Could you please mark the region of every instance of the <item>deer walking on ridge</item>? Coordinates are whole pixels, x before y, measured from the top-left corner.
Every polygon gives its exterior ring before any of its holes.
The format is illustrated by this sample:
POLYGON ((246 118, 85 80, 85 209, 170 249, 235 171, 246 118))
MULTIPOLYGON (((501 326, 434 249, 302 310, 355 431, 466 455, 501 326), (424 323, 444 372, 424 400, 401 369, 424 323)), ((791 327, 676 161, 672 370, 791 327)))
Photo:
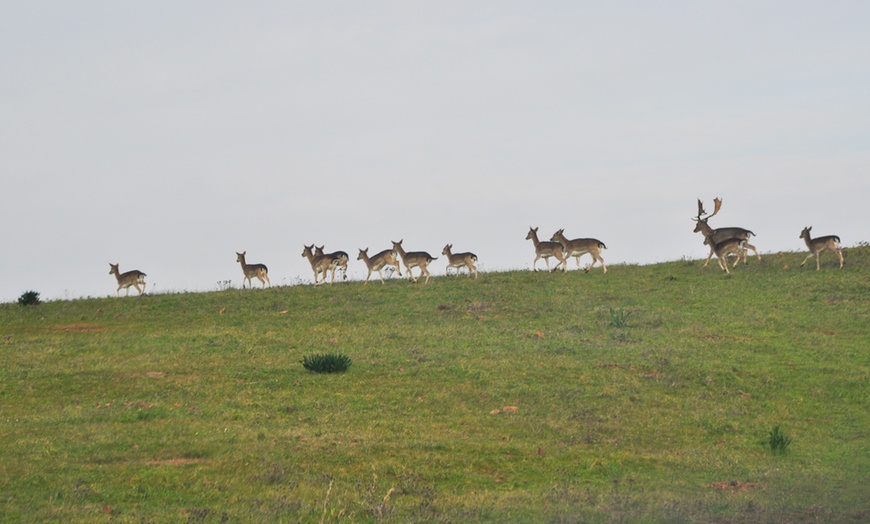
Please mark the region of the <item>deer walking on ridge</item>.
POLYGON ((301 256, 308 259, 314 273, 314 284, 317 285, 326 282, 327 273, 332 268, 332 277, 334 282, 334 265, 335 261, 329 259, 322 254, 318 255, 313 252, 314 248, 313 243, 310 247, 305 245, 301 256), (318 280, 322 272, 323 277, 322 281, 318 280))
POLYGON ((410 279, 416 284, 419 280, 413 275, 412 268, 419 267, 421 271, 420 278, 425 274, 426 278, 424 283, 428 283, 430 273, 427 267, 429 263, 437 259, 426 252, 421 251, 411 252, 406 252, 402 246, 403 239, 397 242, 393 241, 393 249, 401 257, 402 261, 405 266, 410 279))
POLYGON ((539 241, 537 234, 538 228, 530 228, 525 240, 532 240, 535 248, 536 257, 533 262, 533 270, 537 272, 536 264, 539 259, 543 258, 547 266, 548 272, 552 271, 549 264, 549 257, 554 257, 560 262, 555 267, 557 270, 561 265, 564 272, 566 269, 567 260, 562 244, 552 241, 548 242, 544 241, 539 241))
POLYGON ((373 271, 377 271, 380 277, 382 284, 385 284, 382 274, 382 269, 387 265, 395 267, 400 277, 401 275, 400 266, 395 253, 391 248, 380 252, 371 257, 368 256, 368 248, 364 249, 359 249, 358 260, 362 260, 366 265, 368 269, 368 273, 364 285, 368 285, 367 284, 373 271))
POLYGON ((324 253, 325 246, 321 246, 315 248, 315 256, 326 256, 332 263, 332 276, 334 281, 334 274, 335 270, 341 268, 343 279, 347 281, 347 271, 349 256, 345 251, 337 251, 330 253, 324 253))
POLYGON ((467 252, 452 254, 452 244, 447 244, 441 254, 447 257, 447 266, 446 271, 449 275, 449 268, 455 268, 459 273, 459 268, 466 267, 468 271, 467 277, 470 278, 472 271, 476 280, 478 276, 477 267, 474 265, 478 260, 477 256, 471 252, 467 252))
POLYGON ((246 251, 240 253, 237 252, 237 260, 241 265, 244 276, 242 284, 242 288, 245 289, 245 281, 249 282, 247 287, 252 288, 252 278, 256 277, 261 283, 263 288, 265 288, 267 281, 271 288, 271 284, 268 275, 268 268, 263 264, 247 264, 245 259, 246 251))
POLYGON ((138 270, 133 270, 122 273, 119 272, 119 264, 110 264, 110 270, 109 274, 115 275, 118 285, 117 292, 118 296, 122 288, 126 290, 126 296, 129 296, 129 289, 132 285, 138 292, 140 296, 145 292, 146 283, 144 279, 146 274, 138 270), (138 288, 141 283, 142 289, 138 288))
POLYGON ((592 238, 581 238, 572 240, 568 240, 564 234, 564 229, 559 229, 550 239, 551 242, 557 242, 562 246, 566 259, 574 256, 577 267, 581 267, 579 261, 581 256, 588 253, 593 259, 592 263, 583 270, 589 272, 596 262, 600 262, 605 274, 607 270, 603 257, 601 255, 601 250, 606 249, 606 245, 599 240, 592 238))
MULTIPOLYGON (((734 238, 747 241, 743 244, 744 249, 748 249, 754 252, 760 262, 761 257, 755 246, 749 243, 750 236, 756 235, 751 231, 743 228, 733 227, 718 228, 714 229, 708 225, 707 221, 718 213, 721 208, 722 203, 722 199, 714 198, 714 213, 704 218, 701 217, 707 214, 700 199, 698 199, 698 215, 693 219, 696 223, 693 233, 701 232, 705 239, 704 244, 710 246, 710 251, 703 267, 707 267, 715 251, 716 245, 729 239, 734 238)), ((748 264, 747 257, 743 255, 744 264, 748 264)))
POLYGON ((729 238, 715 245, 713 250, 717 257, 719 265, 726 273, 730 274, 728 267, 727 257, 732 254, 736 256, 735 260, 732 267, 736 267, 740 260, 746 257, 746 252, 745 248, 747 244, 746 240, 735 238, 729 238))
POLYGON ((803 229, 800 236, 805 242, 810 252, 800 265, 802 267, 811 257, 816 256, 817 272, 820 268, 819 256, 821 252, 827 249, 833 251, 838 255, 839 261, 839 268, 842 269, 844 265, 844 259, 840 245, 840 238, 835 235, 831 235, 814 238, 810 236, 812 226, 803 229))

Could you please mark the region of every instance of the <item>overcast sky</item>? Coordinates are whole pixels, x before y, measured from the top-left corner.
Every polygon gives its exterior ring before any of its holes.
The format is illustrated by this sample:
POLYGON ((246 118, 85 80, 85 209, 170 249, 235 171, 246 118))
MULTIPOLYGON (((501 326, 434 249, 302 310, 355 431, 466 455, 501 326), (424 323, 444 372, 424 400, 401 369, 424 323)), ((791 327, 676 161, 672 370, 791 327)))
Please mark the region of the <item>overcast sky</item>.
POLYGON ((700 235, 692 233, 697 198, 725 200, 711 226, 743 226, 758 234, 752 242, 764 253, 805 249, 799 231, 812 224, 814 234, 838 234, 846 247, 870 240, 870 2, 507 2, 286 2, 97 2, 0 1, 0 302, 15 301, 26 290, 38 290, 44 299, 115 295, 109 263, 144 271, 153 292, 212 290, 225 279, 238 286, 243 278, 234 252, 247 250, 248 262, 268 264, 273 285, 311 281, 310 265, 301 256, 303 245, 316 243, 351 253, 350 276, 366 276, 357 249, 383 250, 401 238, 407 250, 425 250, 440 258, 432 266, 436 275, 444 272, 443 246, 477 252, 483 271, 532 268, 533 246, 525 237, 531 225, 547 238, 559 227, 570 237, 595 237, 607 243, 607 264, 655 262, 707 256, 700 235))

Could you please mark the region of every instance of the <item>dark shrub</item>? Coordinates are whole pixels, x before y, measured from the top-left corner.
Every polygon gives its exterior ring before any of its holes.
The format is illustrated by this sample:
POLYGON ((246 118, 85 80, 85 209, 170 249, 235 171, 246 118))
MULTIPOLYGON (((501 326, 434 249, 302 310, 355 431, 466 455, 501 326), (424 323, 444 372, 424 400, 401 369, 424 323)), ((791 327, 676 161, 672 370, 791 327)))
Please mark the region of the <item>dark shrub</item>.
POLYGON ((33 291, 26 291, 19 297, 18 302, 21 306, 35 306, 41 304, 39 297, 39 292, 33 291))
POLYGON ((351 365, 351 359, 345 355, 339 354, 316 354, 304 356, 302 363, 304 368, 317 373, 341 373, 346 371, 351 365))

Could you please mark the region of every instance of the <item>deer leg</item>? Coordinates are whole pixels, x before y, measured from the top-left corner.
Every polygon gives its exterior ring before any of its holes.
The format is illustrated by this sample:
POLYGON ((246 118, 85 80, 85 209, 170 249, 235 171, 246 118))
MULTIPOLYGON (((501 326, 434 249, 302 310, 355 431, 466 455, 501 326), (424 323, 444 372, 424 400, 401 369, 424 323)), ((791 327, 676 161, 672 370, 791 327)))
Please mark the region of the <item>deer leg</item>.
POLYGON ((755 246, 752 245, 747 243, 746 246, 752 250, 760 262, 762 258, 761 256, 758 252, 755 246))
POLYGON ((803 267, 808 260, 815 255, 813 254, 815 253, 811 253, 801 262, 800 267, 803 267))
POLYGON ((744 245, 743 260, 745 265, 748 264, 748 258, 747 254, 745 250, 751 250, 759 260, 760 262, 761 258, 755 246, 752 245, 747 242, 744 245))
POLYGON ((840 265, 840 269, 842 269, 844 265, 844 259, 841 248, 837 248, 837 250, 836 251, 839 258, 840 265))
POLYGON ((703 267, 707 267, 714 253, 714 249, 712 247, 708 256, 708 257, 703 266, 703 267))

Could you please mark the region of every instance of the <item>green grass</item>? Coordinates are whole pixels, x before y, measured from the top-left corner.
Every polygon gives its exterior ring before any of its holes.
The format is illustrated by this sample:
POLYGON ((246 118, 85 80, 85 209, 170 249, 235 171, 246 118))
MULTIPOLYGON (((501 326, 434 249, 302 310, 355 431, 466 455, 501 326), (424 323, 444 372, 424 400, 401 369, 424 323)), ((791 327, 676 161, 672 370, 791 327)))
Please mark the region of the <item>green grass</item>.
POLYGON ((868 364, 870 360, 870 247, 847 249, 845 270, 828 259, 821 271, 797 267, 803 253, 772 254, 726 275, 716 267, 686 260, 648 266, 611 266, 608 274, 511 272, 482 274, 479 280, 438 277, 423 285, 396 279, 363 287, 362 283, 47 302, 35 307, 0 306, 0 521, 151 522, 469 522, 676 522, 865 521, 870 517, 868 364), (354 365, 343 374, 312 374, 299 363, 306 354, 346 354, 354 365), (786 453, 771 453, 770 436, 772 427, 792 439, 786 453), (613 312, 628 322, 615 326, 613 312))

